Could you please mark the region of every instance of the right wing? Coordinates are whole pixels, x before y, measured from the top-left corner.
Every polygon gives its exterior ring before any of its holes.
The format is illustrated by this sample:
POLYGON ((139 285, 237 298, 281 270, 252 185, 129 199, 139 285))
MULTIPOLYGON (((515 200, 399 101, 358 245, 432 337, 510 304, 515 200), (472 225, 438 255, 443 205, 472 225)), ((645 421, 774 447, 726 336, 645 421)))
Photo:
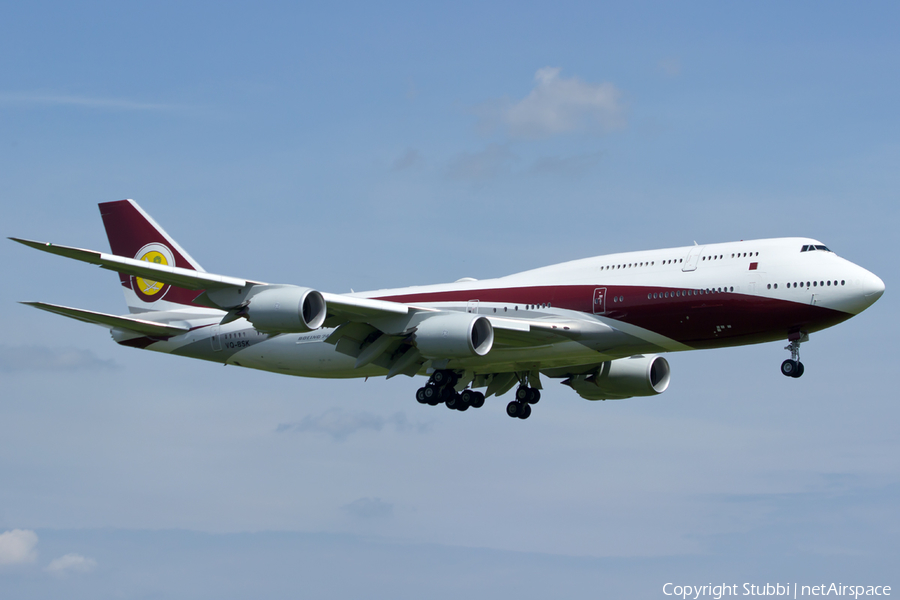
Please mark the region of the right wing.
POLYGON ((186 327, 162 324, 132 317, 124 317, 40 302, 20 302, 26 305, 81 321, 100 325, 112 329, 121 329, 139 333, 148 336, 156 338, 165 338, 177 336, 190 330, 186 327))

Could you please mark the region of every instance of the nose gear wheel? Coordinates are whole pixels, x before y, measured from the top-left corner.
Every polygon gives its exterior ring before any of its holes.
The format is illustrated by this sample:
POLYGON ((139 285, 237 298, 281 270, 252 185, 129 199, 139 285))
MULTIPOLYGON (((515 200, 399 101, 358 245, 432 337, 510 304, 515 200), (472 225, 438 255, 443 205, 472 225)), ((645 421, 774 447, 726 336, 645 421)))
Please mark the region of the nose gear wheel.
POLYGON ((804 368, 803 364, 799 359, 799 351, 801 342, 809 340, 808 335, 804 333, 798 335, 793 339, 789 339, 789 345, 784 348, 791 352, 791 358, 782 362, 781 367, 782 374, 789 377, 798 378, 802 376, 804 372, 804 368))

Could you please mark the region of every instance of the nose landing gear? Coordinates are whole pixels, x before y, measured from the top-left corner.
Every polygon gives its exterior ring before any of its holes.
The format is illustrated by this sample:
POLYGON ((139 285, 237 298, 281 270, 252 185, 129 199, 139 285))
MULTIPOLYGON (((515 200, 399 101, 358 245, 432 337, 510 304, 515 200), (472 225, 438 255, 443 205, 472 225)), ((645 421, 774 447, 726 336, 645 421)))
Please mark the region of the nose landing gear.
POLYGON ((798 378, 802 376, 804 372, 804 368, 803 364, 799 359, 799 351, 801 342, 808 341, 809 337, 805 332, 792 335, 789 339, 789 345, 784 348, 791 351, 791 359, 784 360, 781 366, 781 370, 782 374, 789 377, 798 378))

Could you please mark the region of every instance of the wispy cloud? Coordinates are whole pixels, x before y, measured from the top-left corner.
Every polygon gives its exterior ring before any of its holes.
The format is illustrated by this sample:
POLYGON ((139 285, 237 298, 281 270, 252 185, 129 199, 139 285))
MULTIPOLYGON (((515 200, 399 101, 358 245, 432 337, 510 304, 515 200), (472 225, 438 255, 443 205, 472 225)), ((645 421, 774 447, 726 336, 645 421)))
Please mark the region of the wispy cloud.
POLYGON ((411 431, 421 433, 428 431, 430 426, 424 423, 413 423, 409 421, 404 413, 397 412, 387 417, 364 412, 352 413, 345 413, 341 408, 335 408, 318 415, 307 415, 300 422, 279 424, 275 431, 280 432, 292 432, 301 433, 305 432, 322 433, 329 435, 336 440, 342 441, 352 434, 362 431, 372 431, 379 432, 391 425, 397 432, 404 432, 411 431))
POLYGON ((509 137, 517 139, 541 139, 568 133, 602 133, 625 126, 626 119, 620 91, 611 83, 587 83, 576 77, 566 78, 560 76, 561 68, 545 67, 537 71, 534 78, 535 86, 527 96, 519 101, 500 100, 484 105, 476 110, 482 117, 482 127, 489 129, 503 128, 509 137))
POLYGON ((111 369, 119 368, 114 361, 101 359, 88 350, 69 348, 51 348, 36 346, 8 346, 0 345, 0 372, 12 372, 38 370, 43 371, 53 371, 111 369))
POLYGON ((898 532, 885 524, 893 523, 900 500, 900 482, 868 486, 856 475, 822 475, 820 482, 806 490, 792 493, 761 493, 716 495, 716 510, 728 515, 733 522, 744 522, 742 531, 699 536, 713 553, 732 555, 745 553, 757 556, 769 552, 806 553, 820 555, 887 555, 897 547, 898 532))
POLYGON ((660 61, 658 66, 663 75, 669 78, 675 78, 679 76, 682 70, 681 61, 675 57, 670 57, 660 61))
POLYGON ((49 573, 55 576, 60 577, 73 573, 87 573, 96 568, 97 563, 94 559, 73 553, 65 555, 50 562, 44 570, 49 573))
POLYGON ((536 159, 531 165, 528 170, 532 173, 542 175, 555 175, 578 176, 585 174, 598 165, 603 155, 602 151, 589 153, 566 156, 547 156, 536 159))
POLYGON ((397 171, 406 170, 417 166, 423 163, 424 159, 422 155, 417 149, 409 148, 406 152, 395 160, 392 164, 392 170, 397 171))
POLYGON ((7 565, 16 565, 30 563, 34 562, 37 558, 37 553, 36 548, 38 541, 38 537, 34 531, 30 530, 14 529, 0 534, 0 566, 7 565))
POLYGON ((492 144, 482 151, 474 152, 463 152, 450 161, 446 170, 446 174, 450 179, 474 182, 481 182, 509 172, 512 166, 518 158, 506 145, 492 144))
POLYGON ((367 519, 383 518, 390 517, 393 513, 393 504, 384 501, 380 498, 363 497, 341 507, 346 512, 358 518, 367 519))
POLYGON ((68 106, 92 109, 102 109, 128 111, 167 111, 184 109, 184 107, 177 105, 161 103, 143 102, 126 99, 84 96, 63 94, 24 92, 0 92, 0 104, 29 107, 40 106, 68 106))

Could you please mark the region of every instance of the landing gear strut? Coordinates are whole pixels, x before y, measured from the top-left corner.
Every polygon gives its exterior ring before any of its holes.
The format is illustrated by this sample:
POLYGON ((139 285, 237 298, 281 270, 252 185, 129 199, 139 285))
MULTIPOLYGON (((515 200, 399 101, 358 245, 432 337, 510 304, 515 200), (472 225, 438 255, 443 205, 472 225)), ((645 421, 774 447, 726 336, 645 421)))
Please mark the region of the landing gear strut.
POLYGON ((791 351, 791 359, 784 360, 781 366, 781 370, 782 374, 789 377, 798 378, 802 376, 804 372, 804 368, 803 364, 799 359, 799 351, 801 342, 808 341, 808 334, 798 334, 789 339, 789 345, 784 348, 791 351))
POLYGON ((426 385, 418 389, 416 393, 416 398, 419 403, 435 406, 443 402, 450 410, 466 411, 469 407, 478 408, 484 406, 485 398, 483 393, 468 389, 464 390, 460 393, 454 389, 459 380, 459 376, 453 370, 439 370, 434 372, 426 385))

